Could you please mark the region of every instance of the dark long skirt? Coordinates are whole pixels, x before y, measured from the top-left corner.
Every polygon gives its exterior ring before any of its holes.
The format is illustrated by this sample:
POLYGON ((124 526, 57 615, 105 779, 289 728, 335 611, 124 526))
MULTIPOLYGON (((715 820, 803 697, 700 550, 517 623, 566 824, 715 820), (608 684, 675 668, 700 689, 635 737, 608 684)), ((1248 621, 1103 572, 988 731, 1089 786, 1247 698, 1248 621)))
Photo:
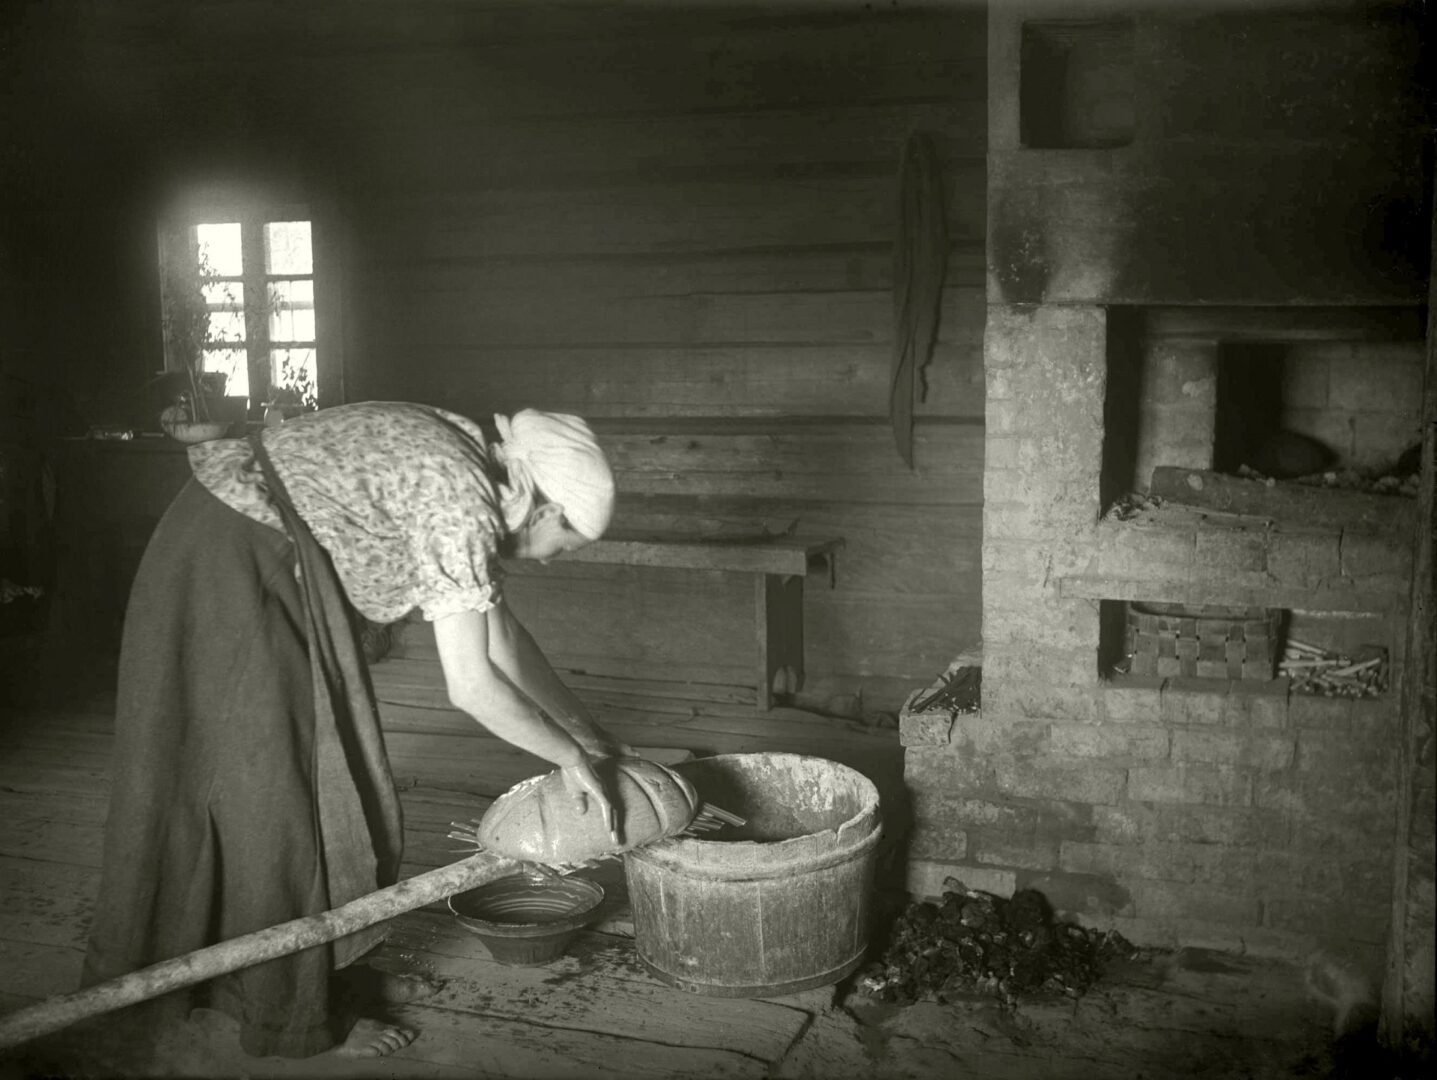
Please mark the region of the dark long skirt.
MULTIPOLYGON (((330 907, 316 799, 314 696, 304 606, 294 573, 294 550, 287 537, 232 510, 192 480, 164 516, 141 562, 127 611, 120 663, 113 787, 105 840, 102 884, 84 970, 87 984, 330 907)), ((349 1020, 336 1014, 329 992, 335 949, 326 944, 242 970, 164 999, 158 1006, 164 1015, 187 1015, 190 1007, 213 1006, 240 1021, 242 1045, 250 1054, 304 1056, 325 1050, 341 1039, 349 1020)))

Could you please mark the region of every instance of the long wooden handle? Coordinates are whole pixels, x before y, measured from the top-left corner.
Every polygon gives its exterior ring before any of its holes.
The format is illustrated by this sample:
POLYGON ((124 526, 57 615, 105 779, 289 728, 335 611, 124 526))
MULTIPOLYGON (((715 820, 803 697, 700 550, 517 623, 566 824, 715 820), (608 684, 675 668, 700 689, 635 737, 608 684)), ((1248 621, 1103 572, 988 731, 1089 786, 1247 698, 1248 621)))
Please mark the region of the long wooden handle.
POLYGON ((127 1006, 240 969, 335 940, 379 922, 518 871, 523 864, 485 851, 405 880, 330 910, 234 938, 72 993, 58 995, 0 1017, 0 1049, 12 1047, 82 1020, 127 1006))

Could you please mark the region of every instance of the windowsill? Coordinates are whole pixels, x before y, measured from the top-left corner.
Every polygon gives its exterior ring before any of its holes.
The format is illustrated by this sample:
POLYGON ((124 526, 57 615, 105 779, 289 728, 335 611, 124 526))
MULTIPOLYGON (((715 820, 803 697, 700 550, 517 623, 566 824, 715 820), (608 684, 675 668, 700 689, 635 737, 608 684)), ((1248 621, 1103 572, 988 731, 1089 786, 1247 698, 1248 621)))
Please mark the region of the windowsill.
MULTIPOLYGON (((94 434, 63 436, 59 440, 67 445, 83 444, 114 449, 119 452, 158 452, 169 451, 184 452, 189 444, 182 443, 162 432, 127 430, 124 435, 98 435, 94 434)), ((243 433, 230 434, 229 438, 242 438, 251 433, 264 430, 266 424, 258 420, 245 421, 243 433)))

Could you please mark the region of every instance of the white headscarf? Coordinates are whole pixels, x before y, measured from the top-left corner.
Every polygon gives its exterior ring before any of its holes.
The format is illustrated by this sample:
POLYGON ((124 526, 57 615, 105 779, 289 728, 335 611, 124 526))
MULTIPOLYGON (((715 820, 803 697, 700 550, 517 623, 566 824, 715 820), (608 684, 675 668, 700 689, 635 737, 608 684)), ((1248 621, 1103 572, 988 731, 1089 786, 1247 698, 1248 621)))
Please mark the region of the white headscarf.
POLYGON ((494 447, 497 459, 508 471, 508 483, 500 485, 501 505, 506 525, 511 532, 523 526, 538 503, 546 500, 560 504, 571 527, 591 540, 600 538, 612 519, 615 495, 614 477, 604 454, 585 421, 576 416, 525 409, 508 418, 496 413, 495 419, 502 441, 494 447))

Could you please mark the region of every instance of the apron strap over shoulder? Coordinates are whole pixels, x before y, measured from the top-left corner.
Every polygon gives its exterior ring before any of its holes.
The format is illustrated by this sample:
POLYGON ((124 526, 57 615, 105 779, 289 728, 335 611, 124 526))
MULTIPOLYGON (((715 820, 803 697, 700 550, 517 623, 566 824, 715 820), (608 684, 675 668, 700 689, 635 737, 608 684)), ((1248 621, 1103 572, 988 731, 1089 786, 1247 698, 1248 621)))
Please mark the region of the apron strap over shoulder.
MULTIPOLYGON (((313 781, 331 908, 397 882, 403 839, 401 812, 383 740, 376 703, 355 624, 355 616, 329 556, 296 510, 263 443, 262 433, 253 433, 248 438, 262 472, 268 494, 294 546, 300 573, 300 589, 306 616, 313 681, 316 724, 313 781)), ((386 929, 382 924, 335 942, 336 964, 341 968, 381 941, 386 929)))

